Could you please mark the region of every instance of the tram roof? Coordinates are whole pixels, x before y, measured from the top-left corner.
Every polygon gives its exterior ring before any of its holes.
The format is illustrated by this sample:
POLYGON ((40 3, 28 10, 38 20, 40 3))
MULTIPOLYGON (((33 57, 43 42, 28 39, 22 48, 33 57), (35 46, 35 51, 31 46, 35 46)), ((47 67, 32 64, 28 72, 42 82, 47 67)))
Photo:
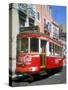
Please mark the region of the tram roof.
POLYGON ((17 34, 17 38, 29 38, 27 37, 34 38, 39 38, 43 40, 46 40, 59 46, 62 47, 64 44, 61 42, 52 38, 45 34, 38 32, 24 32, 20 33, 18 36, 17 34))

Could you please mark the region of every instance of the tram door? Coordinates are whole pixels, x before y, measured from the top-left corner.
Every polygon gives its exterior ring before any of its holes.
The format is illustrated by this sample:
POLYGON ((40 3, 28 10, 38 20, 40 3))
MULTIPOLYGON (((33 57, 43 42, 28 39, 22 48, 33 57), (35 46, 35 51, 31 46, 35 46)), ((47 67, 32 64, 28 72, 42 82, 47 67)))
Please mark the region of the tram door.
POLYGON ((45 67, 46 55, 46 42, 48 41, 41 40, 41 53, 40 57, 41 59, 40 63, 40 67, 43 68, 45 67))

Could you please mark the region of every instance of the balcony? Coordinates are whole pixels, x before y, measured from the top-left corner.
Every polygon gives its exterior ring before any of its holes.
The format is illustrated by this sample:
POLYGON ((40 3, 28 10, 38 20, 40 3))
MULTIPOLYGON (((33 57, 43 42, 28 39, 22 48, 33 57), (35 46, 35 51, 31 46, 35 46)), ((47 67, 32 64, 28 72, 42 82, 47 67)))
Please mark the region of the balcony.
POLYGON ((66 42, 60 38, 59 39, 58 41, 64 44, 66 44, 66 42))
POLYGON ((38 26, 32 26, 28 27, 21 27, 20 29, 20 33, 25 32, 39 32, 40 30, 38 26))
POLYGON ((19 8, 20 11, 25 13, 26 15, 27 13, 27 4, 18 4, 19 8))
POLYGON ((53 38, 57 40, 59 39, 59 35, 55 33, 53 33, 53 38))
POLYGON ((19 9, 22 13, 23 12, 29 16, 29 18, 31 18, 35 20, 35 13, 33 9, 30 5, 24 4, 19 4, 19 9))

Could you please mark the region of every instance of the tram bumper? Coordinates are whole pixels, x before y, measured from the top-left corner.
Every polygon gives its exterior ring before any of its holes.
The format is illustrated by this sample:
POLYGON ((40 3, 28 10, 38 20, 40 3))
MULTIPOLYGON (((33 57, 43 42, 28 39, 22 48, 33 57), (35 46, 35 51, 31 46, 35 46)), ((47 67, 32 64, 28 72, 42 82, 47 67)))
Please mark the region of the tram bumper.
POLYGON ((40 69, 39 67, 36 67, 36 66, 31 66, 31 67, 17 67, 16 72, 18 72, 17 74, 19 74, 22 73, 26 75, 27 74, 27 75, 30 75, 31 74, 39 73, 40 69), (26 73, 26 74, 25 73, 26 73))

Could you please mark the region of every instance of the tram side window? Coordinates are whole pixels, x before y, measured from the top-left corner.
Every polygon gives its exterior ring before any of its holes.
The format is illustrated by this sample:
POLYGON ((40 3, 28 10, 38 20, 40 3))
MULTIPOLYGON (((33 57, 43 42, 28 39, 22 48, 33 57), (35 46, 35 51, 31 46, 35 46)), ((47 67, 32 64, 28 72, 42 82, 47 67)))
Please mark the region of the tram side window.
POLYGON ((49 44, 49 50, 52 56, 52 50, 53 46, 51 42, 49 44))
POLYGON ((47 41, 41 40, 41 47, 42 51, 40 52, 45 53, 46 53, 46 45, 47 41))
POLYGON ((17 39, 17 53, 19 53, 20 49, 20 39, 17 39))
POLYGON ((62 57, 62 49, 63 48, 59 47, 59 53, 62 57))
POLYGON ((31 52, 38 52, 39 51, 38 48, 38 39, 34 38, 31 38, 31 43, 30 44, 31 48, 31 52))
POLYGON ((51 53, 51 43, 49 43, 49 50, 51 53))
POLYGON ((55 45, 55 53, 59 53, 59 46, 55 45))
POLYGON ((54 45, 52 42, 52 49, 51 47, 52 51, 53 54, 51 55, 54 55, 54 48, 55 50, 54 45))
POLYGON ((54 44, 50 42, 49 45, 49 50, 51 55, 54 55, 54 51, 55 47, 54 49, 54 44))
POLYGON ((25 53, 29 52, 28 51, 28 39, 26 38, 22 38, 21 41, 21 51, 23 51, 25 53))

